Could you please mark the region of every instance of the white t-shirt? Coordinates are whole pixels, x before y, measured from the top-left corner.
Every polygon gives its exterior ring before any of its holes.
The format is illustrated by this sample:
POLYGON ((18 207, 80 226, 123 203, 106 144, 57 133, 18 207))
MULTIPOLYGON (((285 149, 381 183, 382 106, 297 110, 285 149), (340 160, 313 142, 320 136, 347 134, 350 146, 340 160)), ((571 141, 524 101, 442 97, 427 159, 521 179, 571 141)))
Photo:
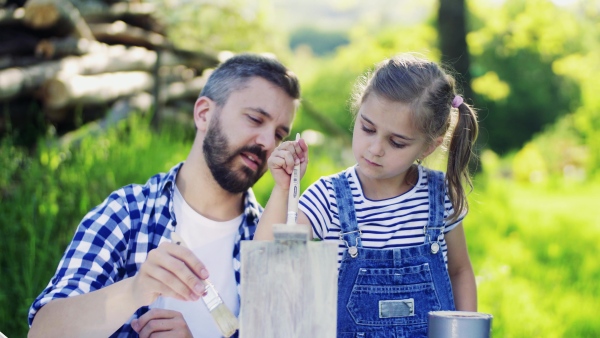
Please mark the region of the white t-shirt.
MULTIPOLYGON (((234 315, 239 316, 239 299, 234 272, 232 256, 235 238, 243 218, 243 214, 229 221, 219 222, 211 220, 194 211, 185 201, 176 186, 174 192, 174 211, 177 222, 176 233, 180 235, 192 251, 205 265, 210 275, 209 279, 214 285, 224 302, 234 315)), ((222 337, 219 330, 202 299, 195 301, 182 301, 172 298, 160 297, 149 307, 167 309, 181 312, 194 337, 210 338, 222 337)))

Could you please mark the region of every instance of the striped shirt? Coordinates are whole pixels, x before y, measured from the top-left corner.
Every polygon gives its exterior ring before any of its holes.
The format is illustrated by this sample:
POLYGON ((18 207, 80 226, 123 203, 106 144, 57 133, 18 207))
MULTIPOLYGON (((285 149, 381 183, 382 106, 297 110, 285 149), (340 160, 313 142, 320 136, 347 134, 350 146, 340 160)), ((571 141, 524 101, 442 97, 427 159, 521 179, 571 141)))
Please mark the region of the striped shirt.
MULTIPOLYGON (((146 260, 149 252, 165 241, 170 241, 170 233, 175 230, 176 222, 173 203, 174 187, 177 174, 184 162, 175 165, 168 173, 158 174, 150 178, 144 185, 132 184, 115 191, 102 203, 90 211, 83 219, 76 230, 73 240, 67 248, 59 264, 56 272, 45 289, 35 300, 30 308, 28 320, 30 325, 39 309, 53 299, 70 297, 94 291, 135 275, 146 260)), ((263 209, 257 202, 251 189, 244 194, 244 205, 243 218, 236 236, 232 255, 234 270, 239 292, 240 274, 240 240, 251 240, 263 209)), ((147 306, 139 310, 110 337, 128 337, 137 335, 130 325, 131 320, 140 316, 147 311, 147 306)))
MULTIPOLYGON (((361 240, 364 248, 381 249, 409 247, 423 244, 425 240, 423 228, 427 225, 429 208, 427 171, 419 166, 419 178, 417 184, 410 190, 396 197, 380 200, 370 200, 364 196, 361 184, 356 173, 356 168, 353 166, 344 171, 352 192, 358 226, 362 233, 361 240)), ((346 247, 345 243, 339 238, 340 228, 336 198, 332 182, 332 176, 323 177, 308 188, 301 197, 299 203, 299 208, 308 218, 312 226, 314 237, 323 240, 334 241, 338 243, 338 267, 346 247)), ((454 212, 446 190, 445 198, 444 233, 448 233, 460 223, 465 216, 463 213, 454 223, 446 223, 446 219, 454 212)), ((447 263, 447 246, 444 238, 441 242, 445 263, 447 263)))

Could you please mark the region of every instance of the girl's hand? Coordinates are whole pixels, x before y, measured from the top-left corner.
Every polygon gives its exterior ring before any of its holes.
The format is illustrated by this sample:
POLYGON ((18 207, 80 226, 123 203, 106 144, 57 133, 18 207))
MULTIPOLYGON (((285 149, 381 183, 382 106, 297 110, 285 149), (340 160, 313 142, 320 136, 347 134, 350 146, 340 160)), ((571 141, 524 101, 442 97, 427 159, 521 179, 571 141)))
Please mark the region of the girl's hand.
POLYGON ((306 143, 302 138, 296 141, 288 141, 284 142, 275 149, 268 160, 268 166, 275 181, 276 186, 284 190, 289 190, 291 176, 295 164, 300 164, 300 178, 303 177, 307 167, 308 161, 308 147, 306 143))

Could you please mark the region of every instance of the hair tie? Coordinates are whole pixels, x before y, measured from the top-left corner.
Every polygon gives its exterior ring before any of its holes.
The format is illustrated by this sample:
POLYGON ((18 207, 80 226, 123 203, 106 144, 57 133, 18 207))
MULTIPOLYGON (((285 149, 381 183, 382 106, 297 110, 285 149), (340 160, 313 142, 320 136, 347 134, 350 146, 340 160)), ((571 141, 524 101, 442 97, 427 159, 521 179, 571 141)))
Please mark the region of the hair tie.
POLYGON ((458 108, 464 101, 462 97, 460 95, 456 95, 452 101, 452 104, 451 104, 453 108, 458 108))

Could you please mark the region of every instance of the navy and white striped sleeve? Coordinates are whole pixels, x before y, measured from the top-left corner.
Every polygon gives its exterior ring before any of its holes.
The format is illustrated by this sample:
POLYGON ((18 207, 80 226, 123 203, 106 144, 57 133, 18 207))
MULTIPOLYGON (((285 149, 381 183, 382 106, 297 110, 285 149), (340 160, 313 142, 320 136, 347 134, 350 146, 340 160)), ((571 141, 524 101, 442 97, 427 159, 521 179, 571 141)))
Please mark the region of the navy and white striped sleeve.
POLYGON ((332 218, 330 213, 331 207, 329 201, 330 192, 326 179, 322 178, 310 186, 301 196, 299 202, 299 209, 306 215, 310 222, 313 230, 313 235, 322 240, 327 233, 332 218))

